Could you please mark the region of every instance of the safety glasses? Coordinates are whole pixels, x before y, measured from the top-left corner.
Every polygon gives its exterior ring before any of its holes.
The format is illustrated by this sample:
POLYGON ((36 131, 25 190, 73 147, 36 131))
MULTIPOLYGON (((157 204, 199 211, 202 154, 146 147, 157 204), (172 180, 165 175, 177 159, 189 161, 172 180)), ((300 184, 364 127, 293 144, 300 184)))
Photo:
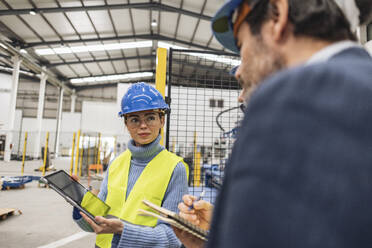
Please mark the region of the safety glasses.
POLYGON ((139 128, 143 122, 144 123, 145 123, 147 127, 154 127, 159 123, 160 119, 160 114, 163 113, 159 111, 155 111, 153 112, 146 113, 144 114, 131 114, 126 116, 125 119, 127 127, 131 129, 139 128))

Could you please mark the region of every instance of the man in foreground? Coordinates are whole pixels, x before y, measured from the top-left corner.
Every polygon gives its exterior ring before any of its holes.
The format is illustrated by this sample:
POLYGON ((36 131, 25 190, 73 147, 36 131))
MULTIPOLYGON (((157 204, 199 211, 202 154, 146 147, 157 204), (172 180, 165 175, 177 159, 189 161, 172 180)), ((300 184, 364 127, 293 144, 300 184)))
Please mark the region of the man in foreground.
MULTIPOLYGON (((345 15, 350 17, 353 24, 357 21, 370 21, 371 5, 369 1, 347 1, 347 8, 344 14, 334 0, 231 0, 220 9, 211 22, 216 39, 227 48, 240 53, 242 62, 236 74, 244 89, 258 85, 249 102, 225 175, 224 183, 214 211, 208 247, 367 247, 372 241, 372 199, 370 195, 372 188, 372 60, 368 53, 358 45, 345 15)), ((211 212, 211 205, 205 204, 198 209, 196 202, 191 213, 186 208, 194 199, 190 196, 184 196, 184 203, 179 206, 182 215, 200 225, 209 219, 201 213, 211 212)), ((181 232, 176 233, 187 247, 204 247, 200 240, 191 239, 181 232)))

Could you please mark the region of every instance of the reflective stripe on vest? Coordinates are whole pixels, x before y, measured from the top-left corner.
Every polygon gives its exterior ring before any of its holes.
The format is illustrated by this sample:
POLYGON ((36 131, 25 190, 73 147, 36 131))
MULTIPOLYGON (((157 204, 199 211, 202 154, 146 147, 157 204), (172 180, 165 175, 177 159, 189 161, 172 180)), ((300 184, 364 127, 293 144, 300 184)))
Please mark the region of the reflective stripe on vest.
MULTIPOLYGON (((133 224, 154 227, 157 223, 157 219, 153 217, 138 215, 138 209, 151 210, 142 203, 143 198, 149 200, 155 204, 161 206, 165 193, 173 173, 174 169, 179 162, 183 162, 188 176, 188 166, 184 163, 182 158, 164 149, 148 163, 137 180, 126 200, 126 194, 128 179, 131 157, 131 152, 127 150, 112 162, 109 168, 108 175, 107 196, 105 201, 111 208, 108 215, 115 216, 125 221, 133 224)), ((114 234, 98 234, 96 240, 96 246, 103 248, 107 248, 111 247, 111 242, 114 234)))

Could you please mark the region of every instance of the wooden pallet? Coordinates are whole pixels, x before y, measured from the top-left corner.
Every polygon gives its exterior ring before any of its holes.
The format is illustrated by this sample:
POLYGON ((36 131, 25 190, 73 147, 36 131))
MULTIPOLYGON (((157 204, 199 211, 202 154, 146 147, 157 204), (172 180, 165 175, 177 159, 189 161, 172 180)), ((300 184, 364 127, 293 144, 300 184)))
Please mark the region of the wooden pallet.
POLYGON ((25 184, 22 184, 18 186, 7 186, 3 189, 1 190, 5 190, 18 189, 24 189, 25 188, 25 184))
POLYGON ((0 220, 5 220, 9 216, 15 215, 16 213, 21 214, 23 213, 19 210, 14 209, 10 208, 0 208, 0 220))

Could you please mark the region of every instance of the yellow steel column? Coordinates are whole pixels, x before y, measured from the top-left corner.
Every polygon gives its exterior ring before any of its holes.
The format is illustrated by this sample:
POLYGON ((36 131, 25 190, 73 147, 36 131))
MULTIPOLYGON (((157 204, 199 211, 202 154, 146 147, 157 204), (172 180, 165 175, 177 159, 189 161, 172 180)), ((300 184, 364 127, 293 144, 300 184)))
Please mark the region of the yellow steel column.
MULTIPOLYGON (((98 141, 97 154, 97 163, 95 164, 101 164, 100 159, 100 154, 101 138, 101 133, 99 133, 98 141)), ((99 171, 98 165, 96 169, 97 175, 99 171)))
MULTIPOLYGON (((167 56, 167 49, 163 48, 159 48, 157 49, 156 68, 156 78, 155 80, 156 84, 156 88, 162 95, 164 99, 165 96, 166 74, 167 56)), ((160 144, 164 146, 164 138, 163 129, 161 129, 161 137, 160 144)))
POLYGON ((78 168, 79 156, 79 152, 80 146, 79 148, 80 138, 80 130, 78 130, 76 145, 76 157, 75 161, 74 174, 75 175, 77 176, 78 174, 78 170, 77 172, 78 168))
POLYGON ((79 177, 83 176, 82 175, 82 168, 83 160, 84 144, 85 136, 86 135, 82 134, 82 146, 80 155, 79 164, 79 177))
POLYGON ((200 185, 200 179, 201 175, 200 166, 200 153, 197 152, 197 134, 195 130, 194 135, 194 157, 193 161, 194 163, 194 173, 193 182, 193 186, 199 187, 200 185))
POLYGON ((24 148, 23 150, 22 165, 22 177, 24 173, 25 158, 26 154, 27 142, 27 138, 28 134, 29 133, 25 132, 24 148))
POLYGON ((72 175, 73 171, 74 158, 75 144, 76 133, 74 131, 73 136, 72 151, 71 158, 70 171, 70 175, 72 175))
POLYGON ((97 156, 98 152, 97 154, 98 146, 98 136, 96 136, 95 139, 95 144, 94 155, 94 159, 93 163, 96 164, 98 163, 97 158, 97 156))
POLYGON ((48 147, 49 136, 49 132, 47 132, 46 135, 46 141, 44 149, 44 159, 43 168, 43 172, 42 174, 44 177, 45 173, 46 161, 47 157, 48 147))
POLYGON ((90 160, 90 136, 88 136, 88 142, 87 157, 87 168, 89 171, 89 166, 90 162, 89 164, 90 160))
POLYGON ((97 153, 97 164, 100 164, 100 154, 101 140, 101 133, 98 134, 98 138, 97 153))

